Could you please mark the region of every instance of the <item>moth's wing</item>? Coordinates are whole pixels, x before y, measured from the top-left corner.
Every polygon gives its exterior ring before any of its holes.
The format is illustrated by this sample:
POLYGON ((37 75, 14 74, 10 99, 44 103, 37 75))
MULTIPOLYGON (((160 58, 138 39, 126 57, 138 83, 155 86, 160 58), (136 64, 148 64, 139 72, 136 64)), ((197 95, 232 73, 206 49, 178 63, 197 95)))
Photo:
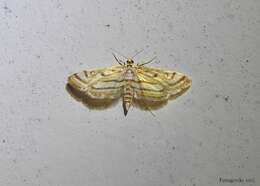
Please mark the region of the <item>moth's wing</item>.
POLYGON ((136 90, 135 99, 145 100, 154 102, 158 101, 159 102, 167 101, 169 99, 174 98, 184 93, 191 85, 191 79, 190 79, 185 75, 181 73, 173 71, 166 71, 161 69, 145 67, 140 67, 138 68, 137 69, 137 77, 139 80, 140 88, 134 89, 136 90))
POLYGON ((112 67, 93 70, 76 73, 68 77, 68 83, 71 87, 84 94, 90 98, 99 100, 108 99, 116 99, 120 97, 122 93, 123 80, 123 68, 120 66, 112 66, 112 67))

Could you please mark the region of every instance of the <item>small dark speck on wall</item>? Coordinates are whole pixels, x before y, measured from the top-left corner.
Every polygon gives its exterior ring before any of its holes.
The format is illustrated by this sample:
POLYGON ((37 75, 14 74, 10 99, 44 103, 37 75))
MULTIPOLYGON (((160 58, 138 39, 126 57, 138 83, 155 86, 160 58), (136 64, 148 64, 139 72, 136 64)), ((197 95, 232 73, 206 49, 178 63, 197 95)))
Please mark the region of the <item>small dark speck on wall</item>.
POLYGON ((218 98, 220 97, 223 98, 224 101, 229 102, 230 100, 230 96, 227 96, 216 94, 215 97, 218 98))
POLYGON ((225 96, 224 99, 227 103, 229 100, 229 96, 225 96))
POLYGON ((12 10, 8 7, 6 5, 2 8, 4 9, 6 13, 12 13, 12 10))

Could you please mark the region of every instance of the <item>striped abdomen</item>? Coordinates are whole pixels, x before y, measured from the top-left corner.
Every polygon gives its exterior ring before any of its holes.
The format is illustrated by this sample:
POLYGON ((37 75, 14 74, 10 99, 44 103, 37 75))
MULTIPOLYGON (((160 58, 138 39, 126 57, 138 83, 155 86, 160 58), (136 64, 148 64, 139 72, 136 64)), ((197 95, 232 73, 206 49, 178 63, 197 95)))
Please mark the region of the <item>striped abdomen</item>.
POLYGON ((133 88, 131 87, 131 83, 134 78, 134 73, 131 68, 128 68, 125 73, 124 75, 124 79, 125 83, 123 91, 123 102, 124 114, 127 115, 127 113, 132 104, 134 92, 133 88))
POLYGON ((134 92, 133 93, 133 89, 130 84, 131 83, 127 83, 124 87, 123 92, 123 102, 124 114, 127 115, 127 113, 132 104, 134 92))

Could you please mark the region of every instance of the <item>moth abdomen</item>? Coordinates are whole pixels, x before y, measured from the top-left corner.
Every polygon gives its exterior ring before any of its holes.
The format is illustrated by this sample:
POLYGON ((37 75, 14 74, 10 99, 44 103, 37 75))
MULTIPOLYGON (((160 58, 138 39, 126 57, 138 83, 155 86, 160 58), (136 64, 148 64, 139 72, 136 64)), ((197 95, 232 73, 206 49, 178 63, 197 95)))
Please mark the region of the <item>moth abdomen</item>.
POLYGON ((127 113, 132 104, 133 97, 134 91, 133 93, 133 88, 128 84, 126 84, 124 88, 123 95, 123 102, 124 114, 127 115, 127 113))

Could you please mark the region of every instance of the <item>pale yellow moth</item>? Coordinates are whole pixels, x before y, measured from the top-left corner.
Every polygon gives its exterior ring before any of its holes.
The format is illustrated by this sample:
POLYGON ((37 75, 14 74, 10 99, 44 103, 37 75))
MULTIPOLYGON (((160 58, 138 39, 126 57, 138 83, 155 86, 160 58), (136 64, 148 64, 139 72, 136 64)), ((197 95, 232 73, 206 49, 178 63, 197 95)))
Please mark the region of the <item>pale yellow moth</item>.
POLYGON ((105 106, 105 104, 109 104, 121 98, 122 98, 124 114, 126 116, 131 105, 138 106, 141 108, 149 110, 159 108, 167 103, 167 101, 184 93, 191 85, 191 79, 181 73, 174 71, 164 70, 156 68, 146 67, 145 65, 151 62, 153 60, 140 64, 135 64, 132 58, 127 58, 126 63, 119 59, 113 54, 119 65, 112 66, 107 68, 103 68, 92 70, 86 70, 72 75, 68 77, 68 87, 75 97, 75 91, 80 94, 76 94, 77 98, 85 97, 83 102, 89 105, 97 105, 105 106))

